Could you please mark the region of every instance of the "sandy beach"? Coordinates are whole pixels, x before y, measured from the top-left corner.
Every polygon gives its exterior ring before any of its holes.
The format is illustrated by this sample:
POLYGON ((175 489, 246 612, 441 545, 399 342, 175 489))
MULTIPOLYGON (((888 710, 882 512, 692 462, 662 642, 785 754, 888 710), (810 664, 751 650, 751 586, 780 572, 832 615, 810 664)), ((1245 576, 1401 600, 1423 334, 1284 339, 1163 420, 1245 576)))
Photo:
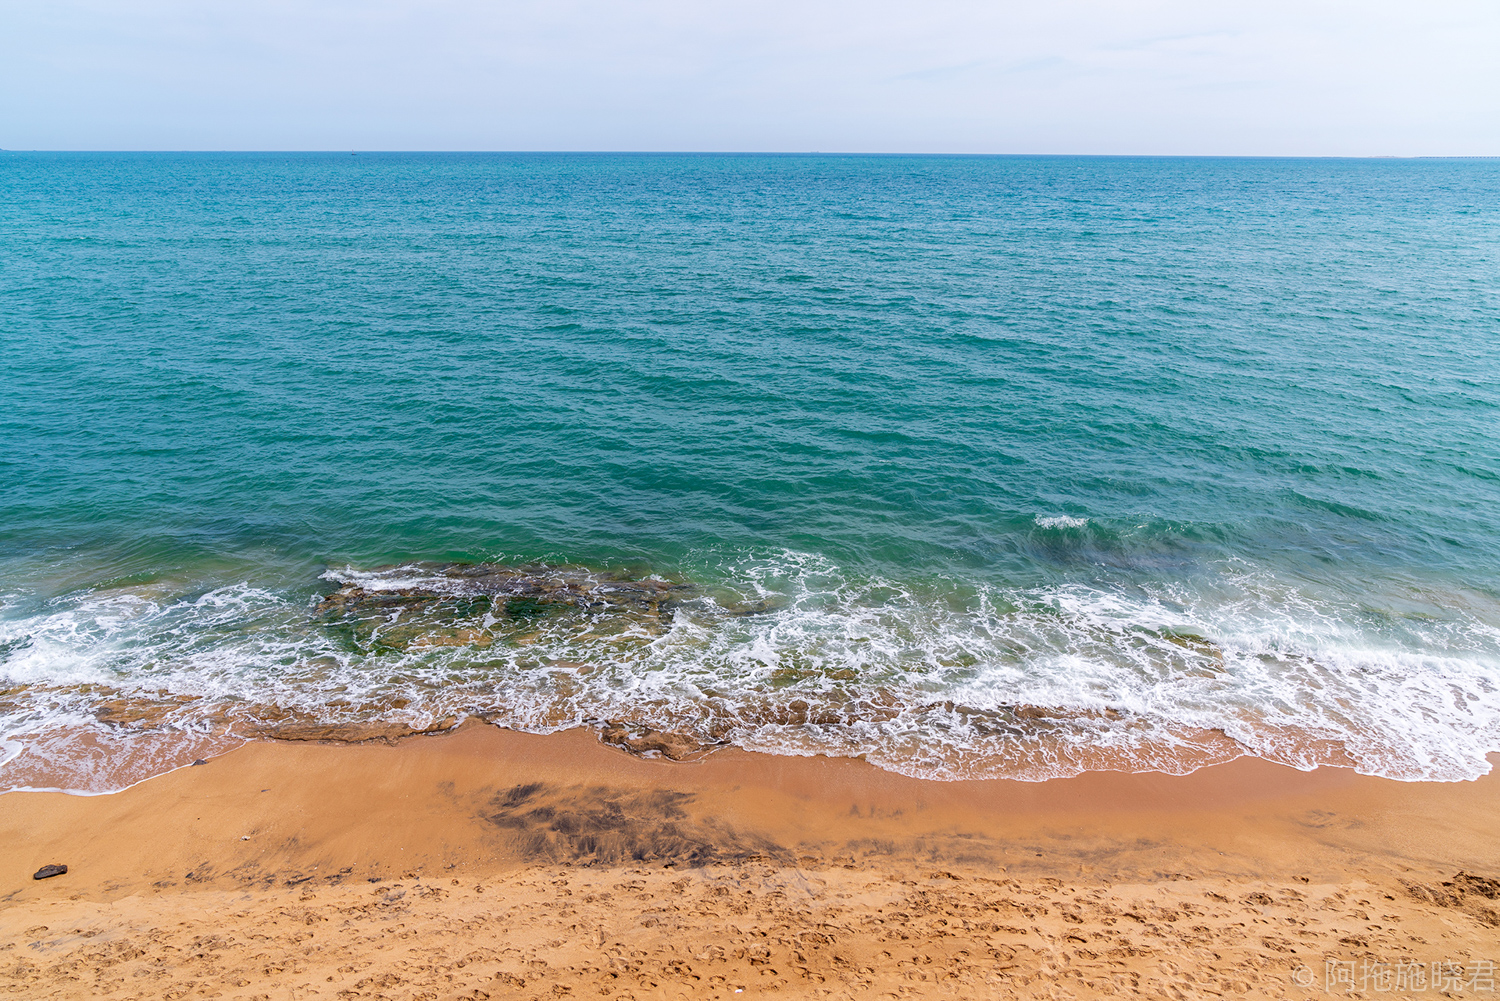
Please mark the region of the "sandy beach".
POLYGON ((1097 773, 1047 782, 926 782, 882 772, 860 761, 766 756, 728 749, 690 763, 642 759, 603 745, 588 731, 531 737, 471 721, 446 735, 352 745, 259 741, 108 797, 18 792, 1 797, 0 989, 25 998, 368 998, 1095 997, 1304 997, 1354 993, 1494 994, 1491 962, 1500 958, 1499 777, 1463 783, 1401 783, 1328 768, 1306 774, 1248 758, 1184 775, 1097 773), (48 862, 69 865, 65 875, 36 881, 31 873, 48 862))
POLYGON ((0 128, 0 904, 0 998, 224 999, 1089 998, 1495 997, 1500 957, 1500 365, 1494 251, 1500 240, 1500 159, 1453 155, 1496 133, 1500 25, 1404 11, 1377 46, 1378 10, 1352 20, 1171 3, 1151 11, 981 4, 722 9, 392 3, 330 15, 307 3, 130 15, 44 16, 12 46, 29 105, 72 94, 33 141, 0 128), (1464 100, 1417 100, 1450 75, 1464 100), (1026 41, 1050 17, 1064 45, 1026 41), (425 44, 442 72, 413 80, 425 44), (827 73, 861 51, 869 72, 827 73))

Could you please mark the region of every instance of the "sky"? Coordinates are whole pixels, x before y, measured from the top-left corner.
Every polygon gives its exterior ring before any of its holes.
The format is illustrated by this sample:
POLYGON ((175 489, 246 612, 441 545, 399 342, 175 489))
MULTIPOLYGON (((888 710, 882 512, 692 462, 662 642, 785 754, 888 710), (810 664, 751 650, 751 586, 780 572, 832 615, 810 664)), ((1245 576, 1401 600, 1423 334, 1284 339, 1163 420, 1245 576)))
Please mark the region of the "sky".
POLYGON ((752 0, 0 0, 0 149, 570 150, 931 152, 1240 155, 1500 155, 1500 0, 752 0))

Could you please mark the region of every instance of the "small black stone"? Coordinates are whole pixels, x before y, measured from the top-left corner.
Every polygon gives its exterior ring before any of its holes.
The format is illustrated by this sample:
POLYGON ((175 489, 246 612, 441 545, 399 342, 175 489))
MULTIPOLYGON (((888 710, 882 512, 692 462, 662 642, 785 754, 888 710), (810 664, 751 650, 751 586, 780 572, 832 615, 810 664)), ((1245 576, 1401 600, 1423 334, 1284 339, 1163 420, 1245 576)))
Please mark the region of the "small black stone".
POLYGON ((197 759, 191 764, 194 766, 206 765, 208 762, 204 759, 197 759))
POLYGON ((40 880, 68 873, 68 866, 60 864, 50 864, 42 867, 33 875, 33 879, 40 880))

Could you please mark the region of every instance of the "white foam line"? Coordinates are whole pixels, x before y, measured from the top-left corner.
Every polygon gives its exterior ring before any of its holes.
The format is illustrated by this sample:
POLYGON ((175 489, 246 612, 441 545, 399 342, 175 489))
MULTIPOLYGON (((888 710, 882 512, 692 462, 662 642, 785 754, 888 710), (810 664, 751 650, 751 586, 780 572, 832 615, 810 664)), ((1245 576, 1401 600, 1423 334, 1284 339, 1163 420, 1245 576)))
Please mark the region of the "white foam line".
MULTIPOLYGON (((736 563, 731 581, 740 592, 779 601, 779 609, 756 616, 724 616, 709 602, 680 609, 667 631, 654 635, 638 624, 613 636, 608 613, 538 621, 530 645, 375 652, 352 649, 322 630, 301 603, 242 583, 178 603, 119 594, 73 596, 35 617, 7 621, 0 638, 32 637, 0 670, 32 687, 18 731, 90 720, 93 696, 65 689, 85 679, 135 694, 197 695, 214 704, 275 704, 335 722, 349 715, 331 704, 330 692, 352 705, 406 698, 411 703, 380 718, 422 725, 456 712, 491 710, 498 724, 538 733, 567 729, 587 719, 627 715, 666 730, 706 726, 709 697, 732 711, 785 708, 794 698, 827 710, 884 692, 906 708, 887 721, 869 720, 829 730, 745 726, 730 733, 731 743, 776 753, 862 756, 889 769, 929 777, 1072 775, 1079 748, 1137 757, 1139 770, 1165 770, 1184 733, 1221 728, 1248 753, 1304 768, 1332 758, 1319 746, 1346 748, 1362 771, 1409 779, 1469 779, 1490 770, 1485 754, 1500 749, 1500 628, 1464 611, 1445 621, 1370 619, 1359 604, 1308 595, 1239 564, 1193 586, 1162 584, 1155 590, 1074 586, 1011 592, 943 580, 923 586, 875 579, 858 580, 816 554, 786 553, 736 563), (1125 720, 1080 719, 1030 738, 987 736, 977 717, 919 709, 948 699, 981 713, 1027 704, 1083 711, 1120 710, 1125 720), (556 667, 557 662, 590 664, 587 672, 556 667)), ((379 571, 329 570, 325 578, 375 589, 461 584, 407 566, 379 571)), ((193 708, 173 710, 180 725, 191 723, 193 708)))

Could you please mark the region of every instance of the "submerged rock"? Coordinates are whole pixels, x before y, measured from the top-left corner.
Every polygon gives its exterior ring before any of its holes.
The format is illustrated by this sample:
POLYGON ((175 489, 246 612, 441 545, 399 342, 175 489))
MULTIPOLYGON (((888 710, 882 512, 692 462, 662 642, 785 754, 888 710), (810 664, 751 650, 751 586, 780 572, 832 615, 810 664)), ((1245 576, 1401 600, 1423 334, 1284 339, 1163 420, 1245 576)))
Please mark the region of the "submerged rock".
POLYGON ((413 565, 386 569, 391 586, 382 587, 353 582, 326 596, 316 610, 332 624, 347 627, 358 646, 404 650, 431 647, 486 647, 501 639, 523 637, 549 620, 571 616, 594 627, 602 627, 599 617, 611 618, 618 629, 640 628, 657 634, 669 625, 676 606, 702 596, 702 591, 690 585, 651 577, 641 578, 574 568, 449 563, 413 565))
POLYGON ((644 757, 664 757, 676 761, 688 760, 702 755, 713 749, 718 743, 706 743, 684 733, 657 731, 647 726, 633 725, 617 721, 607 721, 600 728, 600 741, 644 757))
POLYGON ((459 724, 461 720, 455 717, 444 718, 428 726, 418 727, 396 722, 324 722, 309 714, 285 714, 278 720, 253 720, 241 724, 239 730, 250 735, 278 740, 347 743, 382 742, 392 744, 405 737, 446 732, 459 724))
POLYGON ((642 578, 578 568, 449 563, 387 568, 388 573, 407 571, 401 586, 373 588, 351 583, 327 596, 319 607, 320 611, 350 608, 372 603, 389 608, 427 601, 489 599, 489 606, 510 615, 522 617, 550 612, 558 607, 595 608, 614 606, 657 612, 664 603, 699 596, 699 588, 650 576, 642 578))
MULTIPOLYGON (((195 695, 176 695, 159 692, 142 695, 113 692, 114 697, 96 703, 93 710, 95 718, 106 724, 138 730, 166 728, 182 717, 184 710, 189 710, 202 699, 195 695)), ((106 690, 99 686, 89 686, 102 695, 106 690)), ((81 687, 80 692, 89 690, 81 687)))
POLYGON ((803 728, 837 731, 864 726, 885 724, 903 718, 926 721, 926 725, 964 727, 974 738, 1029 741, 1063 738, 1079 731, 1080 725, 1130 724, 1131 716, 1112 707, 1092 708, 1016 704, 984 709, 950 701, 934 702, 912 700, 884 687, 865 692, 830 690, 784 701, 771 696, 728 704, 712 699, 705 701, 700 717, 663 723, 662 706, 642 705, 640 714, 590 722, 602 742, 640 756, 688 761, 731 743, 737 731, 755 732, 764 728, 803 728))

